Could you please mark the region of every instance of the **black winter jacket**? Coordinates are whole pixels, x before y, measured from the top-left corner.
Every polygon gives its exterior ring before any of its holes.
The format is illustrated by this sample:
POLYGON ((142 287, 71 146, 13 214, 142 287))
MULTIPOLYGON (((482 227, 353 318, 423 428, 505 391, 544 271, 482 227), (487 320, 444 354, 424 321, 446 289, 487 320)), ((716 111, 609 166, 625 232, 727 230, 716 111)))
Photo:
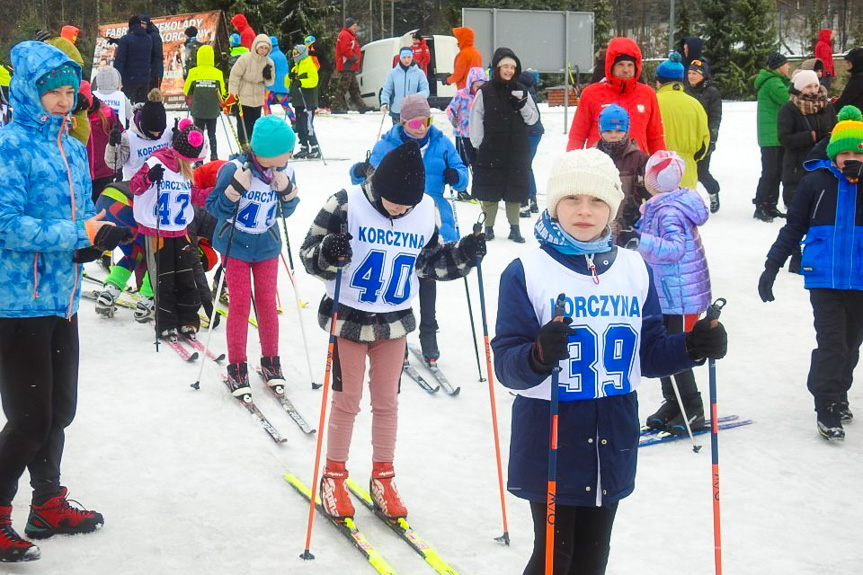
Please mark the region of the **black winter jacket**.
POLYGON ((710 135, 710 151, 714 150, 718 138, 720 126, 722 118, 722 100, 720 92, 713 83, 712 79, 708 75, 701 83, 696 86, 687 86, 685 91, 700 102, 707 115, 710 135))
POLYGON ((778 134, 779 140, 784 149, 782 172, 782 181, 784 187, 796 187, 807 173, 802 165, 817 142, 823 138, 829 136, 836 123, 836 114, 832 105, 828 103, 825 108, 815 114, 804 116, 797 106, 790 100, 780 108, 778 116, 778 134), (813 130, 816 134, 816 139, 811 138, 813 130))
POLYGON ((129 87, 145 85, 149 83, 151 75, 152 40, 142 25, 137 25, 130 28, 126 35, 120 38, 113 65, 120 73, 123 85, 129 87))
POLYGON ((847 54, 846 59, 853 64, 849 71, 851 75, 841 95, 835 104, 835 109, 838 113, 845 105, 853 105, 863 110, 863 48, 855 48, 847 54))
POLYGON ((146 30, 152 41, 151 60, 151 77, 154 78, 162 79, 164 75, 164 58, 162 40, 159 30, 151 21, 146 30))

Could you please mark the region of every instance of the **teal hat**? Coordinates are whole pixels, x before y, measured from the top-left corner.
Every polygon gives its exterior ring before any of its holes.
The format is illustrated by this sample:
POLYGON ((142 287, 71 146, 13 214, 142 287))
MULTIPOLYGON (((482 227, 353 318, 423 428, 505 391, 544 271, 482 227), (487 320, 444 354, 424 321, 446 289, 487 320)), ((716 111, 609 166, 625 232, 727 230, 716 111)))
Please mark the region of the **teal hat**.
POLYGON ((71 62, 67 62, 42 75, 36 82, 37 91, 40 97, 49 91, 55 90, 63 86, 71 86, 78 90, 80 82, 76 68, 76 65, 71 62))
POLYGON ((254 125, 251 141, 252 152, 257 156, 265 158, 272 158, 287 153, 293 152, 295 145, 296 137, 294 132, 288 124, 282 118, 275 115, 269 115, 258 118, 254 125))

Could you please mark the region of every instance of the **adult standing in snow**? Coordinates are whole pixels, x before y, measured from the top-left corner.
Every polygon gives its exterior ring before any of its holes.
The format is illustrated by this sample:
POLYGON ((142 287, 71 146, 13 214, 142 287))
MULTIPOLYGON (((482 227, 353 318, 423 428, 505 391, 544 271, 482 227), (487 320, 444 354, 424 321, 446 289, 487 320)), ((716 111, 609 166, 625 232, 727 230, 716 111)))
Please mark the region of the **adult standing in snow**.
MULTIPOLYGON (((67 25, 62 28, 60 37, 46 38, 44 42, 57 48, 80 66, 83 71, 84 61, 79 51, 75 44, 79 31, 75 26, 67 25)), ((72 118, 70 134, 87 147, 90 137, 90 125, 87 110, 89 103, 85 101, 79 90, 78 102, 71 114, 72 118)))
POLYGON ((113 65, 121 74, 123 91, 132 103, 145 102, 151 77, 152 39, 143 27, 139 16, 135 15, 130 18, 128 25, 128 32, 119 40, 114 60, 113 65))
POLYGON ((152 22, 149 13, 142 13, 140 17, 142 25, 145 29, 152 41, 151 64, 151 75, 148 89, 158 88, 161 89, 161 84, 164 74, 164 58, 162 38, 159 29, 152 22))
MULTIPOLYGON (((703 40, 699 37, 685 37, 680 43, 680 53, 682 53, 682 62, 685 70, 689 69, 693 61, 697 61, 705 62, 702 55, 703 45, 703 40)), ((686 88, 690 86, 688 76, 684 76, 683 83, 686 88)))
POLYGON ((605 79, 584 89, 581 95, 572 123, 567 147, 567 151, 594 146, 599 139, 598 116, 606 106, 612 103, 619 105, 627 111, 630 121, 630 137, 635 139, 641 149, 650 154, 658 150, 665 149, 662 120, 655 92, 648 86, 639 82, 642 71, 642 55, 639 46, 629 38, 619 37, 611 40, 606 51, 605 70, 605 79))
POLYGON ((240 36, 240 45, 251 51, 256 35, 254 31, 248 23, 246 18, 243 14, 239 13, 232 17, 231 22, 239 34, 240 36))
POLYGON ((241 122, 240 106, 242 106, 242 118, 245 128, 240 130, 239 135, 242 144, 247 144, 247 138, 251 139, 255 122, 261 115, 261 111, 266 99, 266 88, 274 84, 274 62, 269 56, 272 49, 270 38, 266 34, 261 34, 256 37, 251 51, 240 56, 230 72, 228 91, 238 101, 235 111, 237 122, 241 122))
POLYGON ((348 106, 344 94, 348 93, 351 101, 360 113, 365 113, 368 109, 361 96, 356 76, 360 69, 362 56, 360 43, 357 37, 358 25, 354 19, 349 17, 345 21, 344 26, 338 36, 336 46, 336 69, 338 73, 338 83, 332 104, 332 113, 346 113, 348 106))
POLYGON ((713 151, 715 150, 722 118, 722 101, 720 92, 714 84, 710 75, 708 64, 701 60, 693 60, 689 65, 687 74, 688 84, 687 93, 699 101, 706 112, 710 137, 710 144, 707 152, 702 159, 697 162, 698 181, 702 183, 710 196, 710 213, 717 213, 720 207, 719 195, 720 185, 710 172, 710 163, 713 151))
POLYGON ((823 77, 821 79, 821 85, 825 87, 829 92, 833 77, 835 76, 833 60, 833 39, 834 33, 832 29, 825 28, 820 30, 819 37, 814 50, 814 56, 822 61, 824 65, 823 77))
POLYGON ((465 88, 470 70, 475 67, 483 67, 482 56, 480 52, 474 45, 475 34, 472 28, 468 27, 457 27, 452 29, 453 35, 457 40, 459 51, 454 60, 453 67, 453 74, 447 77, 444 83, 449 85, 455 84, 459 90, 465 88))
POLYGON ((845 62, 850 76, 841 95, 834 105, 835 109, 840 110, 845 106, 852 105, 859 109, 863 109, 863 47, 859 47, 851 50, 845 55, 845 62))
POLYGON ((420 95, 425 100, 429 95, 429 84, 426 76, 414 61, 413 50, 409 47, 402 47, 399 52, 399 63, 388 74, 380 94, 381 111, 390 115, 394 126, 399 124, 399 117, 402 101, 408 96, 415 94, 420 95))
POLYGON ((470 114, 470 141, 478 153, 473 169, 472 193, 475 198, 481 201, 485 219, 485 232, 488 240, 494 239, 494 226, 500 200, 505 202, 507 219, 510 226, 509 239, 518 243, 526 242, 520 233, 519 214, 521 205, 529 196, 531 161, 528 127, 539 121, 539 113, 527 87, 517 81, 521 68, 520 60, 511 49, 502 47, 496 50, 492 59, 492 80, 481 87, 474 98, 470 114))
POLYGON ((274 64, 274 80, 273 84, 267 91, 266 108, 271 114, 273 105, 290 106, 290 99, 286 80, 289 72, 288 56, 281 50, 277 36, 270 36, 272 47, 272 51, 270 57, 274 64))
POLYGON ((755 80, 755 87, 758 91, 757 120, 758 143, 761 150, 761 175, 753 202, 756 206, 753 217, 764 222, 772 222, 774 218, 781 218, 786 215, 778 210, 779 190, 782 176, 783 150, 779 141, 777 120, 780 107, 789 99, 788 88, 790 84, 788 77, 790 66, 785 55, 775 52, 769 55, 765 68, 760 71, 755 80))
MULTIPOLYGON (((534 172, 532 164, 538 150, 538 146, 545 131, 541 120, 541 116, 537 106, 537 112, 540 116, 536 122, 528 127, 528 135, 530 150, 530 161, 531 163, 529 196, 528 200, 522 202, 520 213, 520 217, 525 218, 529 218, 533 214, 539 214, 538 205, 536 199, 537 193, 537 189, 534 172)), ((518 81, 527 87, 531 98, 536 103, 537 99, 536 86, 540 75, 534 70, 526 70, 519 75, 518 81)))

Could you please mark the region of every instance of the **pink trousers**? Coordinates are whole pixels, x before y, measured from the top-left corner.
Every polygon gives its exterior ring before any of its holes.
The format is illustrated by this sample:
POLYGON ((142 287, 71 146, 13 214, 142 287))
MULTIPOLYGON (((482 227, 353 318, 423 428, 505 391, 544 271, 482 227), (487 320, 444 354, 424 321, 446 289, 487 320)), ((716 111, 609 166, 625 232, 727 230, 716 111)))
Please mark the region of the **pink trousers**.
POLYGON ((327 459, 339 462, 347 462, 355 418, 360 410, 360 401, 362 397, 367 356, 369 360, 369 383, 372 411, 372 430, 373 462, 392 462, 394 458, 398 419, 398 392, 406 345, 406 339, 380 340, 370 344, 358 343, 338 337, 336 343, 332 402, 328 430, 327 459))
POLYGON ((226 279, 230 300, 227 329, 228 358, 230 363, 247 362, 246 350, 252 294, 252 275, 254 279, 255 311, 261 345, 262 356, 269 357, 278 355, 278 326, 276 296, 278 268, 278 258, 273 258, 262 262, 250 263, 233 258, 229 258, 225 267, 226 279))

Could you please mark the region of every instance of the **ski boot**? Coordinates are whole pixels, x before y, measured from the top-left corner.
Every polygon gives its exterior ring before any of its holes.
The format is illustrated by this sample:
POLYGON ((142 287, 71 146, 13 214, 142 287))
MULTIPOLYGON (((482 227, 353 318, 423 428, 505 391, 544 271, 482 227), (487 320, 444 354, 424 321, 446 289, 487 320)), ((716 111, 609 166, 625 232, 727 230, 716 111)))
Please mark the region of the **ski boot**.
POLYGON ((181 326, 179 330, 182 335, 187 339, 193 341, 197 341, 196 335, 198 328, 193 325, 184 325, 186 326, 181 326))
POLYGON ((306 154, 306 159, 310 160, 315 159, 321 159, 322 155, 320 149, 318 145, 311 146, 307 155, 306 154))
POLYGON ((764 222, 771 223, 774 218, 770 211, 770 207, 767 205, 757 205, 753 215, 754 218, 764 222))
POLYGON ((146 323, 155 317, 155 300, 151 297, 143 297, 137 302, 134 314, 134 320, 140 323, 146 323))
POLYGON ((116 310, 115 303, 121 292, 117 286, 111 283, 107 283, 103 286, 103 290, 97 295, 95 306, 95 310, 98 314, 109 318, 113 317, 116 310))
POLYGON ((261 375, 265 382, 276 394, 281 395, 284 393, 284 389, 286 382, 281 368, 279 356, 261 357, 261 375))
POLYGON ((827 440, 845 440, 845 432, 842 424, 841 407, 840 403, 830 403, 822 407, 816 409, 817 415, 817 427, 820 434, 827 440))
POLYGON ((772 205, 767 207, 767 212, 771 217, 775 218, 786 219, 786 214, 780 211, 776 205, 772 205))
POLYGON ((373 462, 372 476, 370 480, 370 493, 372 497, 375 508, 390 519, 396 519, 406 517, 408 512, 401 500, 393 480, 394 476, 393 463, 373 462))
POLYGON ((525 243, 525 238, 521 235, 520 230, 518 225, 510 225, 511 230, 508 239, 520 244, 525 243))
MULTIPOLYGON (((696 393, 682 398, 684 408, 689 425, 689 429, 693 431, 702 430, 705 426, 705 420, 703 404, 700 393, 696 393)), ((682 436, 688 434, 686 422, 681 411, 678 415, 667 423, 666 430, 669 434, 682 436)))
POLYGON ((470 194, 466 191, 458 191, 457 194, 456 200, 458 201, 467 202, 471 202, 475 201, 470 194))
POLYGON ((101 527, 104 522, 103 516, 98 512, 70 506, 67 498, 68 488, 60 486, 60 493, 39 505, 31 504, 31 510, 25 530, 26 536, 32 539, 42 539, 50 537, 56 534, 80 534, 93 532, 101 527))
POLYGON ((680 416, 680 410, 675 398, 671 399, 666 399, 657 411, 653 414, 647 417, 646 422, 646 426, 650 429, 661 431, 666 430, 669 422, 680 416))
POLYGON ((301 144, 298 152, 293 155, 293 159, 307 159, 311 150, 310 146, 305 144, 301 144))
POLYGON ((850 423, 853 419, 853 413, 851 412, 849 402, 846 394, 840 398, 840 400, 838 404, 839 408, 840 418, 843 423, 850 423))
POLYGON ((339 519, 350 518, 355 515, 355 510, 351 500, 345 483, 348 477, 348 473, 344 462, 337 462, 327 459, 319 490, 321 502, 325 513, 331 517, 339 519))
POLYGON ((430 365, 434 363, 439 359, 440 355, 439 349, 437 343, 436 333, 434 330, 430 332, 423 332, 421 328, 419 338, 423 357, 427 365, 430 365))
POLYGON ((241 362, 239 363, 232 363, 228 365, 227 369, 231 394, 236 398, 247 403, 251 401, 251 390, 249 381, 247 363, 241 362))
POLYGON ((487 242, 490 241, 494 240, 495 236, 493 227, 487 227, 487 225, 484 229, 485 238, 487 242))
POLYGON ((11 519, 12 506, 0 506, 0 562, 21 562, 39 560, 41 555, 38 547, 20 537, 17 532, 12 528, 11 519))
POLYGON ((179 341, 179 337, 178 332, 176 328, 171 328, 163 330, 160 334, 160 338, 166 341, 170 342, 175 343, 179 341))
POLYGON ((718 212, 720 208, 720 204, 718 192, 713 194, 709 194, 710 204, 709 208, 712 215, 718 212))

